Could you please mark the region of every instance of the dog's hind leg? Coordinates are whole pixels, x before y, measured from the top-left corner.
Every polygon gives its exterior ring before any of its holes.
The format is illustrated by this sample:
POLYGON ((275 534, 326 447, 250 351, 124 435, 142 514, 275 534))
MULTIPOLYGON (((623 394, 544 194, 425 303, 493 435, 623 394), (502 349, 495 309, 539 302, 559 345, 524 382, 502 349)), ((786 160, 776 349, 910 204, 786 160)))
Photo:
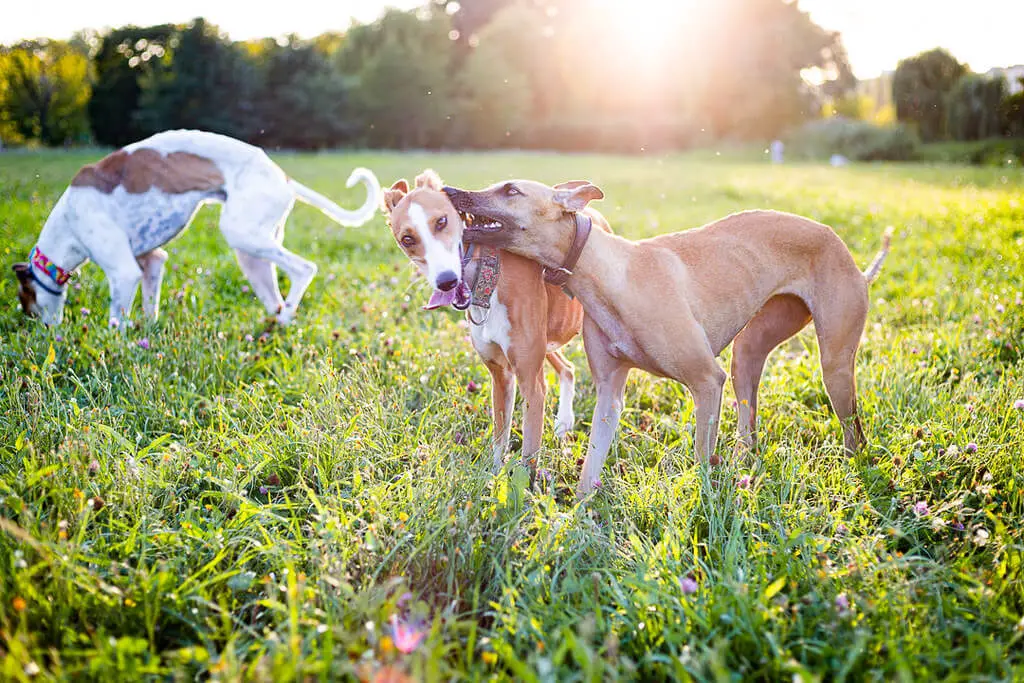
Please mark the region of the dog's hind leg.
POLYGON ((573 404, 575 393, 575 384, 574 367, 572 363, 566 359, 560 351, 551 351, 545 356, 559 377, 559 395, 558 406, 554 430, 555 436, 559 439, 563 439, 573 430, 575 419, 573 404))
POLYGON ((864 328, 867 312, 867 296, 865 291, 855 296, 851 291, 845 302, 837 301, 835 306, 815 315, 814 321, 819 342, 819 349, 824 383, 834 410, 842 425, 844 437, 844 448, 849 456, 854 454, 865 444, 866 440, 858 414, 855 373, 856 354, 864 328))
MULTIPOLYGON (((285 192, 249 193, 230 197, 224 206, 220 221, 221 230, 231 247, 256 259, 262 259, 277 265, 288 275, 290 282, 289 292, 277 315, 278 322, 285 326, 293 320, 301 299, 317 273, 317 265, 285 249, 281 244, 284 223, 295 200, 285 187, 285 192)), ((266 272, 261 273, 265 280, 266 272)))
POLYGON ((168 258, 168 254, 164 249, 157 248, 136 258, 142 272, 141 288, 144 314, 153 321, 158 320, 159 312, 160 296, 165 264, 168 258))
POLYGON ((737 427, 739 445, 753 450, 757 442, 757 422, 758 388, 767 356, 780 344, 800 331, 811 320, 811 314, 803 300, 793 295, 779 295, 769 300, 734 339, 731 369, 731 378, 736 396, 738 416, 737 427))
POLYGON ((255 257, 239 249, 235 249, 236 257, 240 267, 253 289, 256 295, 264 306, 269 316, 277 315, 283 308, 284 302, 281 296, 277 280, 276 267, 273 263, 265 259, 255 257))

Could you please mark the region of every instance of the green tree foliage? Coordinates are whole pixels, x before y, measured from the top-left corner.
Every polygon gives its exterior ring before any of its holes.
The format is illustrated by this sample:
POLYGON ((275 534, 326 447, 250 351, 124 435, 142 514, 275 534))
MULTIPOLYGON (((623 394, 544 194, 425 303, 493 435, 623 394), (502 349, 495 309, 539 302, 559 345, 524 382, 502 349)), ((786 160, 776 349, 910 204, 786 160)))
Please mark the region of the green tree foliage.
POLYGON ((258 68, 257 88, 253 96, 253 116, 255 123, 248 137, 255 143, 265 147, 324 148, 349 140, 355 131, 351 122, 352 112, 348 106, 349 86, 343 74, 333 65, 332 56, 338 45, 337 36, 324 35, 313 41, 301 41, 292 36, 282 44, 269 39, 248 45, 248 60, 258 68))
POLYGON ((0 136, 11 143, 37 140, 47 145, 60 145, 72 142, 85 142, 89 135, 89 122, 87 110, 90 94, 89 63, 87 56, 74 49, 67 43, 56 41, 31 41, 0 50, 0 136))
POLYGON ((140 132, 145 135, 168 129, 185 128, 207 130, 244 138, 250 131, 248 127, 252 110, 252 96, 255 83, 253 68, 236 46, 218 34, 216 27, 199 18, 171 38, 168 48, 168 59, 158 60, 154 67, 140 77, 139 108, 133 118, 140 132))
POLYGON ((390 10, 374 24, 353 28, 339 54, 339 62, 343 71, 354 79, 352 96, 356 106, 360 137, 371 146, 410 148, 437 147, 443 143, 455 106, 450 70, 452 66, 451 25, 447 15, 437 11, 402 12, 390 10))
MULTIPOLYGON (((1005 98, 1002 102, 1000 108, 1000 112, 1005 128, 1005 132, 1009 135, 1017 137, 1024 137, 1024 89, 1005 98)), ((1020 79, 1021 87, 1024 88, 1024 78, 1020 79)))
POLYGON ((893 81, 893 95, 896 106, 898 120, 915 125, 922 140, 926 142, 942 139, 945 135, 947 127, 947 98, 959 79, 967 72, 967 68, 946 51, 938 48, 899 62, 893 81))
POLYGON ((1001 78, 988 78, 974 74, 969 74, 962 77, 956 84, 947 99, 947 129, 950 137, 957 141, 978 140, 1000 135, 1004 129, 1000 106, 1005 96, 1005 81, 1001 78))
POLYGON ((533 24, 530 9, 515 5, 503 11, 483 29, 479 37, 479 45, 468 53, 458 73, 456 87, 459 109, 454 121, 451 140, 455 143, 478 147, 495 147, 523 144, 532 110, 532 95, 533 89, 523 57, 522 38, 533 24))
POLYGON ((166 24, 152 27, 127 27, 113 30, 102 39, 93 60, 95 79, 92 98, 89 103, 89 116, 96 141, 104 145, 121 146, 137 140, 143 136, 136 113, 139 109, 142 90, 141 81, 151 73, 158 64, 169 62, 170 40, 177 35, 177 27, 166 24))

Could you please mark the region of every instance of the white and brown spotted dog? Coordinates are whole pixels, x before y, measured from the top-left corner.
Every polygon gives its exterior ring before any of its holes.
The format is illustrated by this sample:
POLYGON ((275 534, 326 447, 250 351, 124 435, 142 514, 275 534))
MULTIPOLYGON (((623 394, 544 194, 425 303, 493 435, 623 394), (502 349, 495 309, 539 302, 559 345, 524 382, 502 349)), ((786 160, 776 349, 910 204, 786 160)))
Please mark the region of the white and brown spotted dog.
POLYGON ((541 267, 532 261, 508 252, 495 252, 496 256, 472 254, 464 258, 462 240, 465 224, 443 192, 441 179, 429 169, 417 177, 413 190, 403 178, 383 193, 392 233, 407 256, 428 279, 434 291, 427 309, 449 304, 466 309, 472 343, 490 373, 492 381, 493 465, 496 470, 502 466, 508 448, 517 384, 523 395, 524 409, 522 459, 531 465, 542 440, 545 395, 544 360, 549 362, 559 377, 559 400, 555 428, 556 437, 562 438, 574 428, 574 367, 558 350, 581 332, 583 307, 558 287, 545 283, 541 267), (481 288, 481 273, 492 268, 491 283, 481 288))
POLYGON ((13 266, 19 280, 18 294, 24 313, 40 317, 46 325, 60 324, 66 297, 66 283, 72 272, 88 260, 94 261, 108 277, 111 298, 109 318, 111 326, 119 326, 130 312, 138 285, 142 285, 144 314, 157 319, 161 285, 167 254, 161 247, 185 229, 202 204, 213 202, 222 204, 219 227, 265 309, 283 325, 292 321, 302 296, 316 275, 317 266, 282 247, 284 225, 296 199, 314 206, 341 225, 361 225, 372 217, 379 202, 380 188, 374 173, 360 168, 352 171, 347 187, 363 182, 369 194, 361 209, 350 211, 288 177, 261 149, 232 138, 207 132, 182 130, 163 132, 125 147, 78 172, 49 215, 27 262, 13 266), (274 267, 279 266, 288 274, 291 285, 287 298, 282 301, 274 267))

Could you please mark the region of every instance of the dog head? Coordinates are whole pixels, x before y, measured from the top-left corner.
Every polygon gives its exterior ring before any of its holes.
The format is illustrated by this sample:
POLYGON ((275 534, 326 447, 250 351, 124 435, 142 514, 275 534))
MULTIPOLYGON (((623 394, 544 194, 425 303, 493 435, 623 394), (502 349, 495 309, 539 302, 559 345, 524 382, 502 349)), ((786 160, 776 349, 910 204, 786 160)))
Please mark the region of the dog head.
POLYGON ((468 288, 463 281, 462 254, 463 222, 442 189, 442 182, 435 172, 428 169, 415 178, 415 186, 411 191, 406 180, 398 180, 384 194, 384 206, 394 238, 398 244, 436 291, 429 304, 468 303, 468 288))
POLYGON ((31 317, 39 317, 45 325, 57 325, 62 321, 63 309, 66 298, 66 292, 62 291, 60 295, 54 294, 37 285, 29 263, 15 263, 13 269, 18 281, 18 298, 24 313, 31 317))
POLYGON ((561 263, 572 242, 575 229, 573 214, 584 210, 589 202, 605 197, 603 192, 596 186, 586 181, 573 181, 550 187, 536 181, 515 180, 498 183, 484 190, 473 192, 445 186, 444 191, 465 223, 464 237, 467 241, 480 243, 508 250, 547 265, 557 265, 561 263))

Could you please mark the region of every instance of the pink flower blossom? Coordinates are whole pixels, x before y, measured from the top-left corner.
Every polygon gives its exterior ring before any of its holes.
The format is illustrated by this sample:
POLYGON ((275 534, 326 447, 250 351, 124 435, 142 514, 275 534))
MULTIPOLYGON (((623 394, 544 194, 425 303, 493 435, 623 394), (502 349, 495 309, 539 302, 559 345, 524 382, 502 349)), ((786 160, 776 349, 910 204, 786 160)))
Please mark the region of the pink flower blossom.
POLYGON ((977 443, 970 442, 966 444, 965 449, 964 449, 966 453, 971 454, 976 453, 978 449, 977 443))
POLYGON ((1014 402, 1013 407, 1017 410, 1024 410, 1024 399, 1019 399, 1014 402))
POLYGON ((476 393, 480 388, 478 384, 474 380, 470 380, 467 384, 466 388, 469 393, 476 393))
POLYGON ((424 639, 426 634, 423 630, 412 624, 400 622, 397 615, 392 615, 391 619, 392 633, 392 639, 396 649, 405 654, 409 654, 417 649, 424 639))
POLYGON ((836 609, 842 613, 844 612, 848 612, 850 608, 850 601, 848 597, 845 593, 841 593, 835 597, 835 605, 836 609))
POLYGON ((246 334, 244 338, 245 343, 246 342, 253 342, 254 338, 252 334, 246 334))
POLYGON ((699 587, 699 586, 696 580, 690 577, 685 577, 679 582, 683 593, 688 595, 696 593, 699 587))
POLYGON ((84 307, 80 309, 80 312, 82 316, 88 316, 90 313, 90 309, 84 307))
POLYGON ((600 479, 599 478, 595 478, 592 483, 593 488, 598 489, 602 488, 602 483, 600 479))
POLYGON ((919 516, 923 516, 928 515, 930 511, 928 505, 926 501, 918 501, 913 508, 914 513, 919 516))
POLYGON ((751 483, 751 477, 748 475, 744 475, 739 479, 737 484, 740 489, 746 489, 750 487, 751 483))

